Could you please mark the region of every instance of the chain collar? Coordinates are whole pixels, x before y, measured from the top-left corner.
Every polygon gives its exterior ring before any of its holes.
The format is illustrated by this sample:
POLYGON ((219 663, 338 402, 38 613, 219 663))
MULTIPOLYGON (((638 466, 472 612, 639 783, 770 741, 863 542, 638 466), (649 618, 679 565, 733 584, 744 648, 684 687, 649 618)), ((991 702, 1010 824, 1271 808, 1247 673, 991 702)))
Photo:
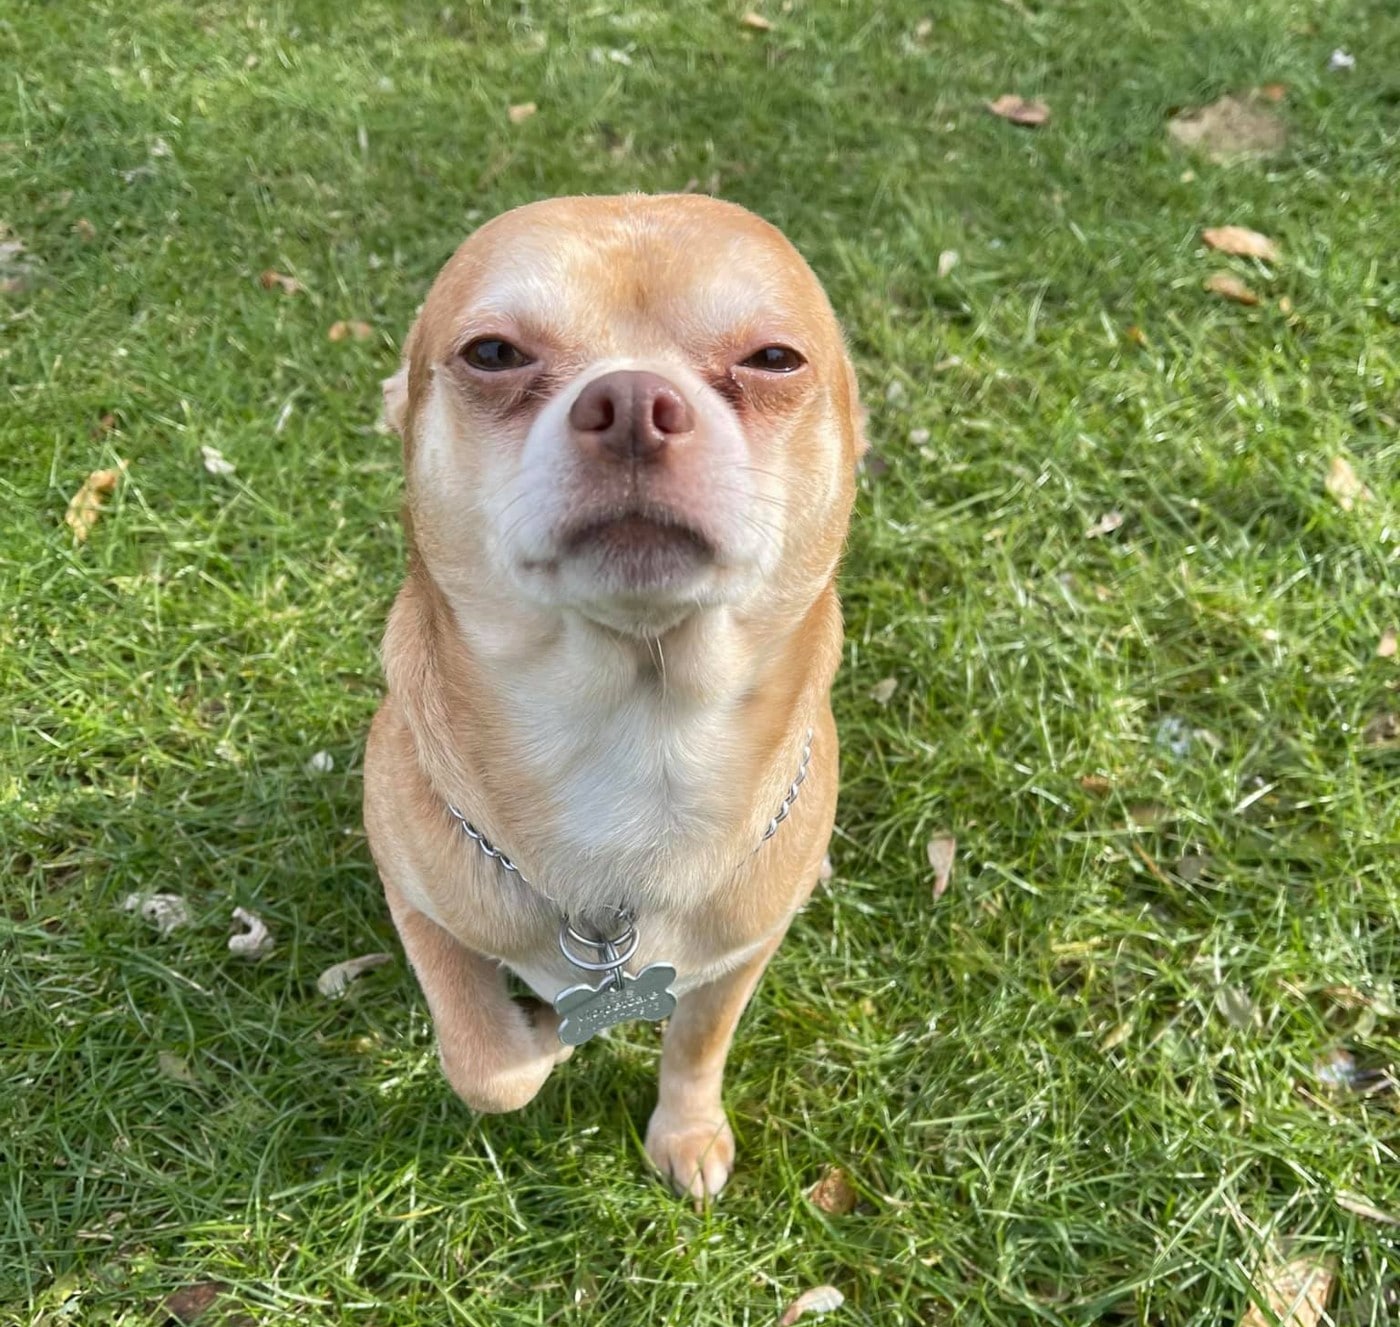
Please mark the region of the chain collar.
MULTIPOLYGON (((568 913, 556 899, 526 878, 515 863, 468 820, 455 805, 448 803, 446 809, 463 833, 488 857, 530 889, 560 909, 562 916, 558 942, 560 951, 571 964, 586 971, 609 973, 620 985, 622 968, 638 947, 639 939, 635 926, 635 913, 631 908, 615 907, 613 913, 621 928, 615 936, 605 936, 598 930, 593 937, 584 935, 571 923, 568 913), (579 954, 579 945, 596 951, 598 959, 586 959, 579 954)), ((774 816, 770 820, 753 852, 757 853, 777 832, 792 810, 809 770, 814 732, 809 728, 806 732, 798 769, 774 816)))

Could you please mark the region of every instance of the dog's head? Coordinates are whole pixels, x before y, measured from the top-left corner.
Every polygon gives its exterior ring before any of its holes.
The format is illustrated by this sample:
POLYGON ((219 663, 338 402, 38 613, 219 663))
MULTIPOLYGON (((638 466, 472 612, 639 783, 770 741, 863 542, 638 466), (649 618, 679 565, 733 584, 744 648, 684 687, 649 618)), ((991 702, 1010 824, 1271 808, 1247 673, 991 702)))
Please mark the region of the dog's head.
POLYGON ((725 605, 762 611, 766 600, 801 607, 829 580, 845 536, 860 438, 855 381, 835 317, 812 271, 779 231, 738 206, 701 196, 564 198, 525 206, 488 222, 460 247, 434 283, 408 341, 403 369, 385 384, 386 417, 404 437, 412 535, 417 554, 452 601, 484 611, 504 593, 544 611, 574 611, 597 624, 634 634, 659 635, 701 608, 725 605))

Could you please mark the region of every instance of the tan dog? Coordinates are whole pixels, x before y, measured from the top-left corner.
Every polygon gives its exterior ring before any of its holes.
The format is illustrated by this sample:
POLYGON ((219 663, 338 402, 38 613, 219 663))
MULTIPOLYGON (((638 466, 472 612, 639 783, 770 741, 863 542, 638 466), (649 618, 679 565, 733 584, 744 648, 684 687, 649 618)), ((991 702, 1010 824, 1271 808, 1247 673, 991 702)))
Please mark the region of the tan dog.
POLYGON ((838 746, 828 698, 842 643, 834 576, 848 525, 859 436, 855 380, 835 317, 811 270, 777 230, 739 207, 699 196, 558 199, 517 209, 478 229, 439 274, 407 342, 403 369, 385 384, 386 416, 404 437, 410 564, 383 646, 389 693, 372 726, 365 766, 365 823, 394 919, 435 1021, 444 1071, 456 1094, 477 1111, 511 1111, 529 1102, 581 1033, 550 1007, 510 998, 503 967, 520 976, 543 1000, 598 1005, 602 1026, 638 1009, 655 1017, 668 963, 678 1004, 667 1028, 647 1154, 683 1193, 715 1195, 731 1173, 734 1145, 721 1100, 722 1071, 737 1021, 786 928, 816 882, 834 820, 838 746))

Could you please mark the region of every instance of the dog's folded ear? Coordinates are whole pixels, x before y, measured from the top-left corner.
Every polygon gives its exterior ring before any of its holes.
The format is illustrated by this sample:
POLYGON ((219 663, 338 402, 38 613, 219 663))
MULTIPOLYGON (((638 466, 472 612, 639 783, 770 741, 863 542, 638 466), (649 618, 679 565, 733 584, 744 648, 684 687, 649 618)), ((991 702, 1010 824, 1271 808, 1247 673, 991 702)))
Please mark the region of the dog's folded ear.
POLYGON ((394 375, 382 381, 383 406, 382 417, 383 422, 402 438, 407 420, 409 399, 408 388, 408 365, 406 361, 394 375))

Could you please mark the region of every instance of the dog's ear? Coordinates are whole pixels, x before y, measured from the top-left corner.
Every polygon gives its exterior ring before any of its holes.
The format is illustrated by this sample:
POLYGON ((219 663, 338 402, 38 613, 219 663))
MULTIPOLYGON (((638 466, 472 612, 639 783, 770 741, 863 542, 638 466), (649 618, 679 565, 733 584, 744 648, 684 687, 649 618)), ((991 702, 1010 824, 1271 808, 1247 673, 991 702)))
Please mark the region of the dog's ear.
POLYGON ((406 359, 397 372, 382 382, 383 404, 382 421, 402 438, 406 427, 409 401, 408 384, 409 367, 406 359))

